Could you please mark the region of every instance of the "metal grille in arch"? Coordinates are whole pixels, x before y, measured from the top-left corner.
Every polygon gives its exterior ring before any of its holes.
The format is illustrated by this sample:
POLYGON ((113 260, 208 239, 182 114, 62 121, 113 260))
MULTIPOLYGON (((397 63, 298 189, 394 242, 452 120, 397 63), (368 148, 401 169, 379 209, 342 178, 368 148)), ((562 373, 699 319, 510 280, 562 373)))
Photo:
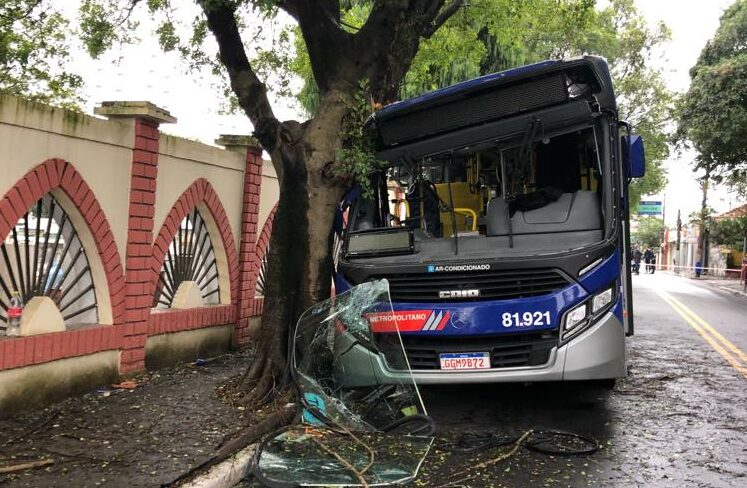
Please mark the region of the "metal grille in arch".
POLYGON ((164 258, 155 293, 153 306, 159 308, 171 308, 174 303, 181 286, 187 282, 192 282, 197 288, 202 299, 202 303, 206 305, 220 303, 219 278, 214 248, 205 222, 197 209, 193 209, 181 222, 164 258))
POLYGON ((7 323, 7 310, 13 290, 18 291, 25 305, 35 297, 48 296, 58 308, 66 326, 81 324, 93 324, 98 322, 97 305, 94 282, 86 252, 70 217, 51 194, 46 194, 29 208, 4 239, 0 248, 0 335, 4 334, 7 323))

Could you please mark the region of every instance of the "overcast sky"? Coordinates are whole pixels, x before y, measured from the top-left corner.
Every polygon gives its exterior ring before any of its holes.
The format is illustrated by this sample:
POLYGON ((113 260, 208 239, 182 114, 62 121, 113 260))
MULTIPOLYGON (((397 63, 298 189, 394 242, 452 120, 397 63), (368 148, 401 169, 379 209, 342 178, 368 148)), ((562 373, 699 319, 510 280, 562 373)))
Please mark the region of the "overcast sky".
MULTIPOLYGON (((86 108, 89 113, 96 104, 104 100, 147 100, 170 111, 178 120, 178 124, 162 127, 166 132, 210 143, 221 133, 249 134, 252 127, 243 115, 220 115, 218 93, 208 79, 183 73, 183 65, 176 54, 163 54, 154 39, 145 38, 139 45, 122 47, 106 54, 101 60, 92 61, 83 56, 79 56, 79 70, 87 81, 85 94, 89 102, 86 108)), ((658 54, 656 62, 662 69, 670 89, 682 92, 689 86, 688 70, 695 62, 702 48, 718 27, 719 19, 723 11, 734 0, 636 0, 637 5, 646 19, 653 24, 663 20, 672 31, 672 41, 658 54)), ((666 192, 667 221, 673 224, 678 209, 686 216, 699 208, 699 189, 689 165, 695 156, 691 153, 674 154, 666 164, 670 182, 666 192)), ((740 203, 722 190, 714 191, 710 203, 718 211, 724 211, 740 203)), ((276 115, 283 119, 300 117, 290 100, 275 100, 276 115)))
MULTIPOLYGON (((689 70, 696 62, 701 50, 717 29, 721 14, 735 0, 636 0, 638 7, 649 22, 664 21, 672 32, 672 40, 665 48, 658 59, 670 88, 680 92, 686 91, 690 83, 689 70)), ((694 152, 684 152, 680 154, 673 154, 666 163, 668 174, 668 184, 665 192, 667 212, 666 219, 668 224, 675 225, 677 210, 680 209, 684 220, 694 211, 699 210, 701 202, 701 191, 689 166, 695 157, 694 152)), ((723 188, 717 188, 710 192, 709 203, 718 212, 723 212, 742 203, 723 188)))

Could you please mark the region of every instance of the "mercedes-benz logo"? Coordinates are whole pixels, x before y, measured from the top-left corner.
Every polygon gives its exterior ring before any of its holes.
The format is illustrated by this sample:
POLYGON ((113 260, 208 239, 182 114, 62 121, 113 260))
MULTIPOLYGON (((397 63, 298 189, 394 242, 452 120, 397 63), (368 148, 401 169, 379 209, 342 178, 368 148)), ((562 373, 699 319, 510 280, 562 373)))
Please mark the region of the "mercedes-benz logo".
POLYGON ((467 315, 459 312, 452 312, 450 322, 453 328, 458 329, 462 329, 468 326, 470 321, 467 315))

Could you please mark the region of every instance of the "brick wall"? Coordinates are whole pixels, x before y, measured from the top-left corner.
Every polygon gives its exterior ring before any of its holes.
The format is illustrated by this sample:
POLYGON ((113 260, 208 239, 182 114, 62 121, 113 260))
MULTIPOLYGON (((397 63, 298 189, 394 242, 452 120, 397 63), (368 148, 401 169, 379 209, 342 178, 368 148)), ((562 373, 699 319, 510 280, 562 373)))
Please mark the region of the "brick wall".
POLYGON ((135 137, 132 155, 126 261, 125 286, 126 297, 125 302, 126 311, 124 322, 120 328, 121 344, 120 372, 127 373, 143 369, 152 297, 147 295, 153 280, 151 262, 153 251, 154 206, 157 187, 159 136, 158 123, 138 118, 135 121, 135 137))
MULTIPOLYGON (((72 164, 57 157, 46 161, 31 170, 10 189, 0 201, 0 236, 7 236, 16 222, 23 216, 31 205, 47 193, 54 190, 61 191, 75 204, 94 239, 99 260, 105 271, 113 324, 120 324, 125 316, 125 283, 119 254, 108 222, 93 192, 72 164)), ((74 357, 111 349, 118 349, 120 343, 116 328, 107 324, 98 327, 25 337, 16 339, 5 338, 0 341, 0 370, 42 363, 67 357, 74 357)))
POLYGON ((97 293, 106 291, 106 300, 99 300, 101 323, 55 333, 15 338, 0 336, 0 371, 110 350, 120 350, 120 373, 127 375, 143 369, 148 336, 234 324, 234 341, 238 346, 247 344, 246 328, 249 318, 262 313, 262 299, 253 296, 261 253, 265 252, 272 222, 264 224, 262 236, 257 236, 263 177, 261 151, 255 142, 241 147, 243 154, 186 141, 161 134, 161 123, 175 121, 166 112, 141 102, 131 114, 121 109, 100 112, 111 117, 111 121, 79 116, 74 127, 65 126, 66 112, 11 99, 0 108, 0 141, 10 146, 23 143, 22 150, 9 152, 19 156, 10 162, 8 171, 0 175, 0 238, 4 239, 33 203, 49 192, 64 194, 74 208, 64 209, 79 216, 82 224, 94 243, 85 249, 87 257, 101 272, 95 283, 97 293), (181 310, 156 310, 151 308, 158 278, 168 248, 182 219, 197 207, 203 210, 218 234, 210 237, 215 251, 223 256, 219 273, 229 289, 217 305, 181 310), (159 191, 180 195, 174 202, 162 196, 159 191), (231 186, 240 174, 241 188, 231 186), (170 159, 165 174, 162 162, 165 157, 170 159), (16 118, 21 106, 27 112, 16 118))
POLYGON ((234 343, 241 345, 248 343, 249 339, 249 319, 258 314, 255 305, 255 294, 256 276, 259 270, 259 257, 257 251, 257 236, 258 216, 262 177, 262 168, 261 147, 256 143, 248 147, 246 159, 246 169, 244 177, 244 190, 241 227, 241 240, 239 258, 240 285, 237 312, 237 322, 234 335, 234 343))

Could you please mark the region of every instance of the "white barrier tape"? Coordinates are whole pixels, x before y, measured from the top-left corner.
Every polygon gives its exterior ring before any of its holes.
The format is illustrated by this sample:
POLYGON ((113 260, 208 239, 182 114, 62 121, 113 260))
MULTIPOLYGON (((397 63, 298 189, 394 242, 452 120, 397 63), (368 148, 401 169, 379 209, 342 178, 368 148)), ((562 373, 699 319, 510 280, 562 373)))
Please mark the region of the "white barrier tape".
MULTIPOLYGON (((669 265, 657 263, 652 263, 658 269, 675 269, 673 268, 695 270, 696 268, 692 266, 669 265)), ((707 270, 722 271, 724 272, 729 271, 740 272, 743 270, 740 268, 718 268, 706 267, 697 268, 703 271, 707 270)), ((644 261, 640 261, 640 266, 643 267, 647 266, 647 265, 644 261)), ((652 264, 647 264, 650 266, 652 264)))

